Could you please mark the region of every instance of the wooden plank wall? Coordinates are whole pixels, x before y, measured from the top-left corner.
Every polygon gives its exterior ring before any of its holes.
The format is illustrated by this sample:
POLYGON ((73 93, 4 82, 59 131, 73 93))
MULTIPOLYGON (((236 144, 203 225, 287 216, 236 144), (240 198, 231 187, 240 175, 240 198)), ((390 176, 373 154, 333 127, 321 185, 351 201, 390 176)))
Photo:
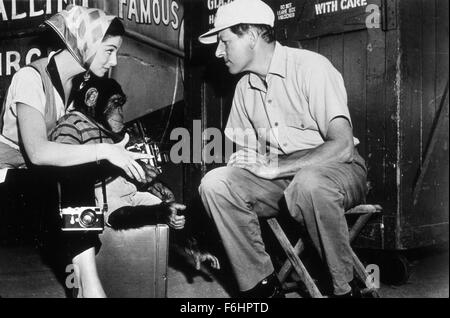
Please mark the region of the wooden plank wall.
POLYGON ((399 218, 398 189, 400 185, 399 178, 398 155, 398 148, 399 142, 398 127, 400 102, 399 97, 399 66, 400 60, 398 40, 401 32, 397 29, 393 29, 386 32, 385 42, 386 48, 385 64, 386 69, 385 78, 386 85, 385 90, 386 107, 385 122, 386 131, 385 138, 385 153, 386 163, 384 167, 385 173, 383 177, 385 186, 384 193, 385 197, 383 209, 384 233, 384 248, 389 249, 395 249, 398 241, 398 233, 397 228, 399 224, 399 218))
MULTIPOLYGON (((387 67, 391 67, 386 61, 386 40, 385 33, 380 29, 371 29, 326 36, 311 40, 300 41, 301 47, 325 55, 341 73, 344 79, 348 97, 348 103, 352 119, 354 134, 360 141, 358 148, 359 152, 367 162, 368 170, 368 178, 371 189, 369 193, 368 202, 381 204, 385 209, 386 220, 391 223, 392 228, 395 224, 396 200, 395 182, 391 183, 395 178, 395 169, 390 168, 396 164, 390 161, 396 160, 395 156, 390 159, 387 155, 387 134, 396 134, 396 127, 391 123, 394 119, 390 116, 391 110, 396 105, 388 104, 386 94, 393 94, 387 89, 395 85, 395 77, 388 78, 391 82, 387 82, 387 67)), ((383 243, 372 237, 373 242, 363 243, 380 247, 383 243)), ((371 229, 379 232, 379 224, 377 229, 371 229)))
POLYGON ((402 175, 400 193, 400 220, 401 224, 399 242, 400 248, 409 248, 432 244, 442 240, 448 240, 448 99, 446 104, 441 103, 448 80, 448 0, 402 0, 400 7, 400 22, 402 62, 401 77, 401 119, 400 123, 401 137, 401 157, 400 161, 402 175), (434 135, 437 141, 429 160, 427 172, 423 170, 427 153, 435 129, 443 130, 434 135), (437 129, 438 112, 444 104, 444 109, 442 114, 444 123, 437 129), (421 172, 425 174, 422 182, 417 185, 421 172), (417 186, 416 195, 414 199, 414 190, 417 186))

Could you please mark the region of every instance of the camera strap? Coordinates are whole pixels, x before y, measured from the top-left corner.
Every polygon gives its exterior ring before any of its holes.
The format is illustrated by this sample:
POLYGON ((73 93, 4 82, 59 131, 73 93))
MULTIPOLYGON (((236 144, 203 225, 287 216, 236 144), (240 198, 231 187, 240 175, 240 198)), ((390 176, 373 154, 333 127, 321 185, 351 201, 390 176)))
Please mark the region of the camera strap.
MULTIPOLYGON (((103 142, 102 131, 104 131, 106 136, 107 135, 112 133, 109 131, 101 125, 87 116, 83 113, 78 111, 73 111, 71 112, 75 113, 84 120, 93 125, 98 129, 100 143, 102 143, 103 142)), ((106 189, 106 183, 105 178, 101 178, 101 182, 103 201, 103 206, 102 210, 105 214, 108 210, 108 207, 106 189)))
MULTIPOLYGON (((101 179, 101 183, 103 199, 103 208, 102 212, 105 213, 108 211, 108 207, 106 189, 106 184, 105 179, 103 176, 101 179)), ((103 139, 102 138, 102 132, 100 128, 98 126, 100 143, 102 143, 103 139)))

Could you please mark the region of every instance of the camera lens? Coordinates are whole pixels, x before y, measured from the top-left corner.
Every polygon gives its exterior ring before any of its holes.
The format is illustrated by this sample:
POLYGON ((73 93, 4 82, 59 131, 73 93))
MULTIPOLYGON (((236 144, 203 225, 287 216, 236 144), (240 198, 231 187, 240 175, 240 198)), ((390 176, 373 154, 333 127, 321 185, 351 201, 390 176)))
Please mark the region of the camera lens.
POLYGON ((84 227, 92 227, 95 223, 97 218, 95 213, 93 210, 89 209, 88 209, 86 210, 85 210, 81 213, 79 218, 80 220, 80 225, 84 227))

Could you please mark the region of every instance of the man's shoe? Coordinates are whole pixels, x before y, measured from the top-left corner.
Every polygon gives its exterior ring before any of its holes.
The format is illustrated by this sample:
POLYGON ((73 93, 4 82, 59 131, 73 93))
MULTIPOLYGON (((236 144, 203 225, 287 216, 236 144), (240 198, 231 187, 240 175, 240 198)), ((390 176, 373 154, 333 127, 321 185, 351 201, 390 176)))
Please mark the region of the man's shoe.
POLYGON ((261 281, 253 288, 240 294, 240 298, 285 298, 285 296, 280 283, 276 275, 274 273, 261 281))
POLYGON ((361 290, 357 287, 352 286, 352 287, 351 291, 345 294, 341 295, 335 295, 331 298, 362 298, 361 290))

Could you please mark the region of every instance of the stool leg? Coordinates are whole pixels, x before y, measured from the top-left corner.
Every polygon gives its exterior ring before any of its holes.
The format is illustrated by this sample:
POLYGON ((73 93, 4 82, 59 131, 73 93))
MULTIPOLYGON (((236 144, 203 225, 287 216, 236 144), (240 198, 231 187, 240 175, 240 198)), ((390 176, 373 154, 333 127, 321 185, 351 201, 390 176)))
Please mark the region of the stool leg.
POLYGON ((364 266, 357 256, 353 250, 352 251, 352 255, 354 266, 355 273, 358 279, 368 287, 367 284, 367 280, 368 276, 364 266))
MULTIPOLYGON (((287 279, 293 268, 291 263, 288 259, 283 265, 280 270, 278 274, 278 277, 281 283, 282 283, 287 279)), ((296 244, 294 248, 294 251, 296 255, 300 255, 303 251, 304 249, 304 245, 303 240, 299 239, 296 244)))
MULTIPOLYGON (((358 219, 350 230, 349 237, 351 242, 355 239, 367 222, 372 216, 373 213, 369 212, 358 217, 358 219)), ((368 276, 363 265, 360 261, 356 255, 352 250, 352 254, 356 276, 360 280, 369 288, 366 281, 368 276)), ((283 265, 278 273, 278 277, 281 283, 285 281, 291 272, 293 268, 292 263, 289 258, 283 265)), ((304 248, 304 244, 301 238, 300 238, 295 245, 294 250, 295 255, 299 255, 303 252, 304 248)))
MULTIPOLYGON (((352 249, 352 256, 354 265, 354 269, 356 276, 367 288, 361 292, 364 293, 372 293, 373 296, 377 298, 379 297, 378 294, 370 284, 369 286, 368 277, 369 277, 364 266, 355 253, 352 249)), ((349 234, 351 243, 358 235, 362 229, 375 212, 371 213, 364 214, 359 217, 358 218, 355 223, 351 229, 349 234)))
POLYGON ((368 279, 369 277, 364 266, 357 256, 353 250, 352 251, 352 256, 354 264, 354 269, 356 276, 366 287, 365 289, 360 292, 363 294, 367 294, 371 293, 374 298, 379 298, 379 296, 376 290, 369 283, 368 279))
POLYGON ((352 227, 349 232, 349 237, 351 243, 357 236, 368 221, 372 216, 373 213, 369 213, 359 216, 355 223, 352 227))
POLYGON ((321 298, 323 297, 313 280, 309 274, 292 246, 284 233, 281 228, 277 220, 273 218, 267 220, 268 223, 276 237, 286 253, 289 259, 301 280, 304 284, 309 295, 314 298, 321 298))

